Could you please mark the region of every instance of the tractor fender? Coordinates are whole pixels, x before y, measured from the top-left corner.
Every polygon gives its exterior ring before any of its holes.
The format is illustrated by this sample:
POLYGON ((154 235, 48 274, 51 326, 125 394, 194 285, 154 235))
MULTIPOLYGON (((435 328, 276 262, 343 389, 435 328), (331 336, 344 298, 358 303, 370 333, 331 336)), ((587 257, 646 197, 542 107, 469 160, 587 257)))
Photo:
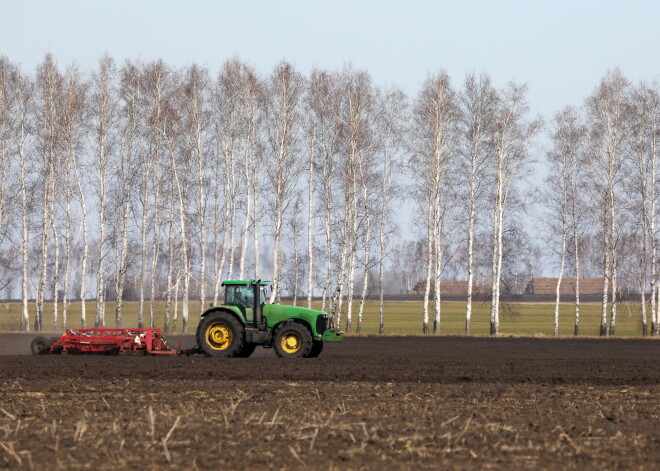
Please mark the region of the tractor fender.
POLYGON ((213 307, 204 312, 201 316, 202 319, 208 315, 217 312, 224 312, 229 314, 233 316, 239 322, 243 325, 245 325, 245 320, 237 312, 230 308, 218 306, 219 307, 213 307))

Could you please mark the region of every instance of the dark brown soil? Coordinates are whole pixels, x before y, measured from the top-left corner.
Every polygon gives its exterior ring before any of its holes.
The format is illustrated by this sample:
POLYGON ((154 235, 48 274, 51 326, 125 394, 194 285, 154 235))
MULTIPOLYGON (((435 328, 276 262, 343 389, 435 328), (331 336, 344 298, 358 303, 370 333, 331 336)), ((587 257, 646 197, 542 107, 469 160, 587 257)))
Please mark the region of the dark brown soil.
MULTIPOLYGON (((321 359, 285 361, 260 348, 253 358, 220 360, 202 357, 86 356, 27 356, 31 335, 1 335, 0 355, 0 467, 24 469, 311 469, 657 469, 660 458, 660 341, 631 339, 559 339, 420 337, 349 338, 343 343, 328 344, 321 359)), ((193 339, 183 337, 184 347, 193 339)))

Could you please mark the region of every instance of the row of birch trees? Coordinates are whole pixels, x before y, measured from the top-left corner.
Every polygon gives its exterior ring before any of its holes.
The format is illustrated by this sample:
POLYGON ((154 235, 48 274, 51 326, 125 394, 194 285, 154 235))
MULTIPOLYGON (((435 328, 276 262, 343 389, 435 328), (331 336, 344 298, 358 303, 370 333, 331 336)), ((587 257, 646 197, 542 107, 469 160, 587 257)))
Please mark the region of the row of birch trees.
POLYGON ((115 300, 114 324, 121 327, 125 299, 138 299, 138 326, 155 325, 157 300, 165 300, 164 329, 188 331, 192 299, 201 313, 209 303, 218 304, 222 279, 273 279, 272 302, 279 302, 283 291, 292 293, 294 304, 302 292, 309 307, 314 296, 321 297, 321 306, 345 321, 347 329, 360 331, 371 271, 379 270, 378 289, 383 300, 385 263, 395 223, 393 213, 398 185, 391 176, 402 168, 406 97, 399 89, 377 89, 368 73, 347 67, 337 72, 313 70, 307 78, 284 61, 265 76, 237 58, 226 61, 215 77, 199 64, 177 69, 162 62, 127 61, 119 66, 109 57, 103 57, 94 71, 85 75, 74 64, 62 70, 48 54, 33 74, 4 58, 0 59, 0 202, 0 229, 8 283, 20 283, 21 328, 41 330, 45 307, 52 306, 53 330, 74 324, 87 325, 86 299, 96 302, 93 326, 104 326, 113 314, 106 313, 107 299, 115 300), (72 322, 68 315, 71 302, 80 302, 81 319, 72 322), (32 325, 27 307, 33 298, 36 308, 32 325), (353 300, 360 299, 357 315, 352 312, 353 300), (354 280, 363 278, 359 294, 354 280))
MULTIPOLYGON (((272 279, 271 302, 280 302, 283 294, 309 307, 315 298, 346 332, 361 331, 367 294, 378 292, 380 333, 385 331, 384 293, 387 267, 411 265, 425 274, 422 332, 441 332, 442 280, 450 270, 468 281, 464 330, 470 335, 475 290, 490 292, 490 333, 499 333, 501 285, 538 254, 525 252, 527 210, 542 194, 548 249, 558 268, 557 300, 563 276, 576 276, 575 333, 579 333, 579 283, 586 249, 596 247, 604 280, 601 335, 614 334, 621 267, 626 265, 625 284, 633 278, 641 293, 643 331, 646 335, 647 294, 650 290, 651 331, 656 334, 660 292, 657 286, 656 187, 657 87, 646 84, 632 86, 617 70, 607 75, 581 108, 566 108, 549 124, 548 178, 537 192, 539 163, 545 152, 535 143, 542 130, 541 119, 530 116, 526 86, 512 82, 497 88, 486 74, 470 74, 456 85, 445 71, 429 76, 415 97, 408 98, 399 88, 378 88, 368 72, 348 66, 339 71, 313 70, 306 77, 285 61, 264 75, 237 58, 226 61, 216 74, 197 64, 177 69, 162 62, 127 61, 120 65, 105 55, 91 73, 82 73, 74 64, 62 69, 49 54, 33 73, 4 58, 0 58, 0 247, 5 286, 20 285, 21 328, 41 330, 45 308, 52 309, 53 330, 89 323, 85 300, 95 303, 93 326, 121 325, 127 299, 138 301, 138 326, 154 326, 157 315, 164 314, 164 329, 188 331, 191 309, 219 303, 223 279, 272 279), (394 243, 403 211, 413 211, 414 255, 407 258, 394 243), (69 320, 70 304, 80 303, 80 320, 69 320), (31 322, 28 308, 34 299, 35 315, 31 322), (157 312, 156 301, 164 300, 164 313, 157 312)), ((555 333, 559 322, 557 302, 555 333)))
POLYGON ((550 172, 547 181, 547 203, 553 247, 558 266, 557 299, 555 308, 554 334, 559 332, 559 294, 563 275, 569 271, 576 279, 575 291, 574 334, 580 333, 580 278, 588 242, 597 247, 600 258, 598 265, 603 281, 600 323, 600 336, 616 334, 617 301, 622 285, 636 286, 640 297, 642 335, 658 335, 660 296, 657 259, 658 253, 658 140, 660 136, 660 88, 657 83, 632 83, 617 69, 605 75, 581 108, 569 106, 557 113, 551 124, 552 149, 548 154, 550 172))

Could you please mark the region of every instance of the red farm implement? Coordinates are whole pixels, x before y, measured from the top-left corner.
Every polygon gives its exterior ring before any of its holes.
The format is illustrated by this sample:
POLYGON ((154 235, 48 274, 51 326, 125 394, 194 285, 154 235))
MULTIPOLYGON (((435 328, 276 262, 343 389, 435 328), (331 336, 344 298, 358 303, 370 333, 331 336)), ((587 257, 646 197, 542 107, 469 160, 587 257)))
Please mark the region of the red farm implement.
POLYGON ((31 346, 32 353, 36 354, 85 353, 98 353, 113 354, 133 352, 141 352, 145 354, 182 354, 180 346, 175 350, 170 348, 163 337, 160 329, 110 329, 100 328, 98 329, 69 329, 61 337, 48 339, 44 337, 38 337, 33 340, 31 346))

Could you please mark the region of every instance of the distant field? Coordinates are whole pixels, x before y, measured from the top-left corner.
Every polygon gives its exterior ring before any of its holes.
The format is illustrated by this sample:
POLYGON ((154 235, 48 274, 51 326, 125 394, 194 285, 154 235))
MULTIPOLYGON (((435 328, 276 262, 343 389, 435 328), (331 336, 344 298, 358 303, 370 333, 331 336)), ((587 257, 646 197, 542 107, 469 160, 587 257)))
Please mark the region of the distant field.
MULTIPOLYGON (((553 327, 554 305, 550 303, 502 303, 500 310, 500 333, 507 335, 552 335, 553 327)), ((422 330, 422 301, 388 301, 385 305, 385 334, 420 334, 422 330)), ((442 302, 441 335, 464 335, 465 315, 465 305, 461 302, 442 302)), ((641 336, 640 304, 636 303, 618 303, 617 336, 641 336)), ((600 304, 595 303, 584 303, 581 307, 581 335, 588 336, 599 335, 600 304)), ((0 331, 19 331, 20 303, 0 303, 0 331)), ((488 335, 490 304, 477 302, 473 307, 472 335, 488 335)), ((367 334, 378 334, 378 301, 368 301, 365 308, 362 333, 367 334)), ((573 335, 574 307, 571 303, 561 304, 560 319, 560 336, 573 335)), ((131 302, 123 306, 123 327, 137 327, 138 302, 131 302)), ((52 304, 46 306, 43 324, 44 331, 62 331, 60 304, 60 320, 57 327, 53 327, 52 304)), ((71 303, 68 312, 68 327, 80 327, 80 303, 71 303)), ((189 309, 189 332, 195 331, 199 317, 199 303, 191 303, 189 309)), ((158 302, 154 304, 155 327, 163 328, 164 302, 158 302)), ((115 327, 115 303, 109 301, 106 308, 106 327, 115 327)), ((93 327, 96 303, 87 302, 87 327, 93 327)), ((353 333, 357 328, 357 303, 353 305, 353 333)), ((30 304, 30 329, 33 330, 35 305, 30 304)), ((145 302, 145 326, 149 321, 149 304, 145 302)), ((180 312, 175 331, 180 332, 182 328, 180 312)), ((345 331, 346 312, 342 316, 342 327, 345 331)), ((431 311, 429 322, 432 329, 433 315, 431 311)), ((320 308, 320 303, 314 303, 314 308, 320 308)))

